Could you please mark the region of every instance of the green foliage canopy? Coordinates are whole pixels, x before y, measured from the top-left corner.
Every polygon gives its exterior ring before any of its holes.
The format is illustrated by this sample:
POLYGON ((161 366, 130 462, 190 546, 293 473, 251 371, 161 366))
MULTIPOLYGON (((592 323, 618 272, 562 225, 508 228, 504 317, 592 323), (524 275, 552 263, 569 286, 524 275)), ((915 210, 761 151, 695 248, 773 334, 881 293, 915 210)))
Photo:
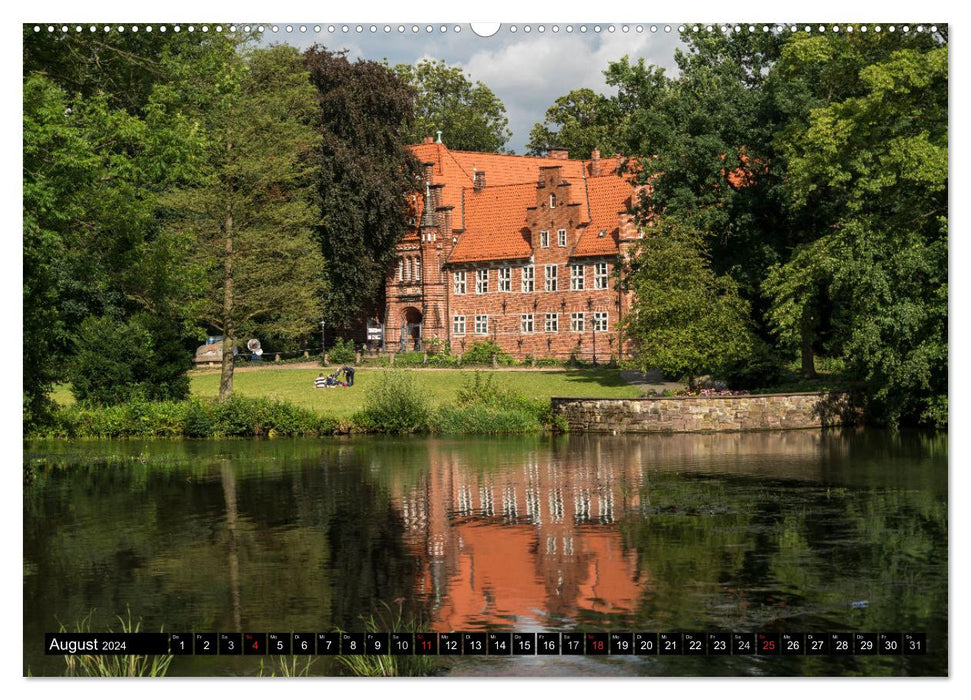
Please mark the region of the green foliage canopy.
POLYGON ((435 136, 437 131, 441 131, 443 141, 450 149, 467 151, 502 152, 511 135, 504 105, 487 86, 478 81, 472 82, 460 67, 448 66, 445 62, 425 59, 414 65, 398 64, 393 69, 400 79, 416 91, 414 123, 403 132, 409 143, 420 143, 425 136, 435 136))
POLYGON ((321 209, 316 232, 327 266, 327 291, 324 304, 329 326, 348 327, 364 314, 374 315, 382 306, 384 281, 394 262, 396 243, 405 232, 409 195, 420 190, 419 165, 408 150, 405 135, 412 126, 415 92, 387 67, 372 61, 351 62, 342 54, 313 46, 304 56, 318 99, 317 127, 319 135, 312 162, 316 169, 317 202, 321 209))

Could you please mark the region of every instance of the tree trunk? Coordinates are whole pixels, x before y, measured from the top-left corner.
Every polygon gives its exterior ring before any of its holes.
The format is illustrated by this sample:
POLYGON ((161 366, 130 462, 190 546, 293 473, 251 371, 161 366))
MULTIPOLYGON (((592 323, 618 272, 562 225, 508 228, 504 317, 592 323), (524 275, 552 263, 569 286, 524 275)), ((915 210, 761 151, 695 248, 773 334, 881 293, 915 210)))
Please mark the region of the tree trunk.
POLYGON ((232 394, 234 370, 234 359, 233 351, 235 344, 233 271, 234 222, 231 208, 227 208, 227 212, 224 224, 224 293, 222 315, 224 328, 223 349, 219 395, 219 401, 227 400, 232 394))
POLYGON ((812 325, 812 317, 811 312, 807 306, 803 313, 801 328, 801 337, 800 341, 801 351, 801 374, 804 379, 815 379, 817 376, 814 363, 814 355, 812 347, 813 338, 812 325))

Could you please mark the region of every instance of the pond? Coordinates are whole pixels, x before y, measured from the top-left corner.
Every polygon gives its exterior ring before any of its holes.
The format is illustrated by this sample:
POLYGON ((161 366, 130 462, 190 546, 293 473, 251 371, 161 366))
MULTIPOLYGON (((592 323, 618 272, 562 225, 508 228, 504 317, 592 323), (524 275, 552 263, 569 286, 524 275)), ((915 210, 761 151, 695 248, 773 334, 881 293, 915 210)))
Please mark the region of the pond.
MULTIPOLYGON (((64 675, 64 660, 43 654, 43 635, 86 619, 92 631, 119 630, 118 614, 140 620, 143 632, 310 632, 408 629, 431 631, 925 632, 928 654, 921 656, 633 656, 433 657, 425 671, 441 675, 947 675, 948 630, 947 436, 862 430, 693 435, 429 439, 356 438, 249 441, 142 441, 26 442, 24 457, 24 674, 64 675)), ((252 657, 178 656, 168 675, 257 675, 261 661, 252 657)), ((312 675, 341 675, 350 672, 336 658, 315 656, 312 675)))

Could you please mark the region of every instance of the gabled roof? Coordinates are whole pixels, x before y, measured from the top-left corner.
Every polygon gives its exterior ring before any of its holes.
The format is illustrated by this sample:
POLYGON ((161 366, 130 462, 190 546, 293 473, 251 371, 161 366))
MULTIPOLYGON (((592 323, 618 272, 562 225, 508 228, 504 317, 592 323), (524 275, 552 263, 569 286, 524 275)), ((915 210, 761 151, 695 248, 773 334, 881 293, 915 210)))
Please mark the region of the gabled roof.
POLYGON ((529 258, 531 251, 526 224, 526 209, 535 203, 536 184, 532 183, 485 187, 479 193, 472 188, 465 189, 465 229, 448 259, 450 263, 493 260, 529 258))
POLYGON ((587 197, 590 215, 590 222, 583 231, 572 255, 577 256, 608 255, 618 252, 619 232, 619 216, 630 208, 633 189, 628 181, 615 175, 611 175, 587 179, 587 197), (600 231, 606 231, 603 236, 600 231))
MULTIPOLYGON (((572 254, 576 256, 610 255, 618 252, 619 216, 628 209, 633 188, 627 176, 617 174, 620 157, 600 158, 596 161, 449 150, 443 143, 425 143, 411 146, 413 154, 422 163, 431 163, 431 185, 441 185, 441 206, 453 206, 452 226, 464 229, 447 260, 451 263, 528 258, 531 252, 525 211, 536 204, 536 187, 542 167, 560 167, 562 178, 571 181, 574 201, 579 200, 581 226, 586 225, 572 254), (485 186, 478 191, 474 188, 476 172, 485 174, 485 186)), ((416 222, 421 221, 424 198, 420 193, 411 209, 416 222)), ((404 240, 418 239, 416 229, 410 229, 404 240)))

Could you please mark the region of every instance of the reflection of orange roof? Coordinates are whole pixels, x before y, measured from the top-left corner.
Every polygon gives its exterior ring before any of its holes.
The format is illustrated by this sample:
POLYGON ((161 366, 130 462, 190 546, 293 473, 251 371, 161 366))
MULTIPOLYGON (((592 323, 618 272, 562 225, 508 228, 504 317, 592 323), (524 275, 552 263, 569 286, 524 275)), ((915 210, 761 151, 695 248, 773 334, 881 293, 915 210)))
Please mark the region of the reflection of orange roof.
POLYGON ((465 229, 449 258, 449 262, 464 262, 474 260, 512 259, 529 257, 531 252, 526 225, 526 208, 535 203, 536 187, 534 183, 514 185, 487 187, 478 192, 473 189, 466 190, 465 229))
POLYGON ((442 631, 466 629, 486 624, 522 625, 543 616, 545 611, 556 610, 567 613, 580 609, 600 613, 630 612, 635 609, 640 591, 636 562, 633 555, 624 553, 620 533, 614 528, 586 527, 573 533, 574 549, 571 555, 539 555, 543 539, 534 526, 525 525, 509 526, 487 521, 461 523, 453 527, 454 541, 462 542, 460 551, 453 553, 455 563, 442 604, 435 616, 435 628, 442 631), (559 577, 559 591, 554 587, 559 577))
POLYGON ((445 602, 437 615, 438 628, 444 630, 456 630, 467 629, 486 620, 498 622, 501 617, 512 626, 511 616, 537 618, 537 611, 545 610, 546 591, 542 581, 537 578, 533 552, 536 546, 536 530, 530 526, 503 526, 487 523, 464 523, 453 528, 463 543, 458 556, 458 569, 451 578, 445 602))
POLYGON ((623 552, 619 533, 611 530, 600 530, 586 529, 578 534, 578 539, 582 544, 582 551, 590 556, 586 569, 586 575, 580 583, 578 594, 577 606, 591 611, 602 612, 632 611, 635 607, 640 591, 637 581, 637 569, 635 560, 623 552))

